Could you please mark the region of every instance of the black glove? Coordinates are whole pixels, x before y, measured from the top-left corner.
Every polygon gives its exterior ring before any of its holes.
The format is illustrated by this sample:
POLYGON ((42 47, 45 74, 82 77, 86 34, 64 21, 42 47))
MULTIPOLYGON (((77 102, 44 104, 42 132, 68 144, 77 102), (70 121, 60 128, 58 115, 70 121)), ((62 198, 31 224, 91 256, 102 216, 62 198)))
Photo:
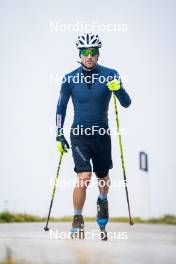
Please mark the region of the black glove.
POLYGON ((70 147, 67 141, 64 136, 65 135, 58 135, 56 138, 57 146, 60 153, 65 153, 69 151, 67 150, 71 148, 70 147))

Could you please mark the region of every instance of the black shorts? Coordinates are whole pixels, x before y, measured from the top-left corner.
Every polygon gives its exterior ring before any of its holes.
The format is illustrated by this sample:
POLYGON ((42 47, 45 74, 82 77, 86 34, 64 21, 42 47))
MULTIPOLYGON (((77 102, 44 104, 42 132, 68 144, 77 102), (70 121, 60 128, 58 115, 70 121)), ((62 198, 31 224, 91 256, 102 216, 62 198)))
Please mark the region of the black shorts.
POLYGON ((113 168, 111 153, 111 139, 110 135, 106 133, 103 135, 98 134, 98 133, 94 135, 75 135, 72 133, 70 133, 71 144, 72 152, 73 157, 75 166, 74 169, 75 172, 92 172, 92 167, 90 161, 91 159, 93 167, 93 170, 98 178, 102 178, 108 175, 109 169, 113 168))

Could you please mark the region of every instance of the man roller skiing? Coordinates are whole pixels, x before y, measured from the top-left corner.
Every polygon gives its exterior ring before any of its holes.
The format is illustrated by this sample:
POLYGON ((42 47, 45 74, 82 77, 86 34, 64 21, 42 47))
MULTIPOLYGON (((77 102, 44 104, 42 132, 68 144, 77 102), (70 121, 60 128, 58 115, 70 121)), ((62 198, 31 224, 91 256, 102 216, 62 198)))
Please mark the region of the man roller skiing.
POLYGON ((114 92, 120 103, 124 107, 128 107, 131 103, 130 97, 124 89, 119 75, 116 70, 105 67, 98 64, 99 50, 102 45, 98 35, 91 33, 85 33, 77 37, 76 47, 79 49, 79 56, 81 60, 81 66, 70 73, 66 74, 62 83, 59 100, 58 100, 56 117, 57 137, 56 137, 58 149, 61 153, 67 152, 70 147, 62 132, 66 113, 67 104, 71 96, 74 109, 74 118, 70 133, 71 147, 75 166, 74 170, 77 174, 77 183, 74 189, 73 194, 74 216, 71 231, 72 238, 76 233, 79 238, 84 238, 84 222, 82 212, 86 196, 86 190, 92 175, 92 170, 95 174, 99 183, 99 194, 97 200, 97 222, 102 232, 102 240, 107 240, 105 228, 109 218, 107 193, 108 194, 110 178, 109 177, 109 170, 113 167, 111 155, 111 137, 109 133, 108 118, 108 109, 112 91, 114 92), (74 133, 75 129, 78 133, 74 133), (90 162, 92 160, 92 166, 90 162))

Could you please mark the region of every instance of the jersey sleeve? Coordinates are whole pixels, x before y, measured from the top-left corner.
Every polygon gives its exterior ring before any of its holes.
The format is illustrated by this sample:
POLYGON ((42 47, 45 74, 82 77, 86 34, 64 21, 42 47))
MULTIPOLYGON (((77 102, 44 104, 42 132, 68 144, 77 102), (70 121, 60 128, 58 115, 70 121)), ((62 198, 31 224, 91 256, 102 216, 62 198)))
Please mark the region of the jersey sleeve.
POLYGON ((71 95, 71 91, 70 82, 69 84, 65 77, 62 82, 60 93, 57 105, 56 116, 56 129, 57 135, 59 135, 63 129, 66 113, 67 106, 69 99, 71 95))
POLYGON ((119 72, 116 72, 115 77, 116 78, 120 81, 120 89, 117 91, 115 91, 115 94, 119 101, 122 106, 126 108, 130 106, 131 102, 131 99, 129 95, 124 88, 122 81, 119 74, 117 73, 119 72))

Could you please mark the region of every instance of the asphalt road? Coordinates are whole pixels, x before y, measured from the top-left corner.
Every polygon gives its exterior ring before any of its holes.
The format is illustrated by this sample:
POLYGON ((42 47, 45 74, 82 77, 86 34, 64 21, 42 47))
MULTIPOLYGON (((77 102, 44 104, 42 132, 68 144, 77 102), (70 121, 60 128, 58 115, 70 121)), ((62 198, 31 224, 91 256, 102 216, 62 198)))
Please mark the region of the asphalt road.
POLYGON ((101 241, 96 223, 86 223, 86 240, 70 240, 69 235, 70 223, 51 223, 49 232, 43 231, 44 223, 15 223, 13 224, 0 224, 0 263, 3 263, 7 255, 12 256, 15 261, 14 263, 34 263, 79 264, 132 264, 156 264, 154 263, 167 264, 176 263, 176 226, 167 225, 135 224, 134 226, 130 226, 126 223, 111 223, 108 225, 109 239, 108 241, 101 241))

